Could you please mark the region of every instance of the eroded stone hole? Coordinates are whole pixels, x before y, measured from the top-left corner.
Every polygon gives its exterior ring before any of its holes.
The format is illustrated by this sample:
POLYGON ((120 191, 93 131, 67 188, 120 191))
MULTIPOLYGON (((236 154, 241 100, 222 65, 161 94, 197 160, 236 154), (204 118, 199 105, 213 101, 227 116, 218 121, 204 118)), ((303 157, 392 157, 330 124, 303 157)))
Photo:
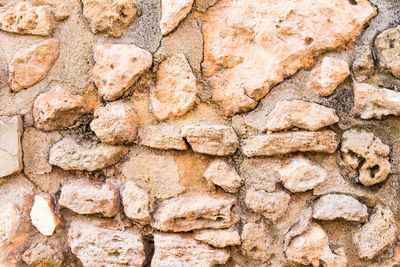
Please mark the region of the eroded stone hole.
POLYGON ((356 0, 348 0, 351 5, 357 5, 358 4, 356 0))
POLYGON ((379 172, 379 165, 377 165, 373 166, 370 170, 371 174, 371 178, 374 179, 376 174, 379 172))
POLYGON ((312 44, 314 40, 312 39, 314 38, 308 37, 305 38, 305 43, 307 46, 312 44))

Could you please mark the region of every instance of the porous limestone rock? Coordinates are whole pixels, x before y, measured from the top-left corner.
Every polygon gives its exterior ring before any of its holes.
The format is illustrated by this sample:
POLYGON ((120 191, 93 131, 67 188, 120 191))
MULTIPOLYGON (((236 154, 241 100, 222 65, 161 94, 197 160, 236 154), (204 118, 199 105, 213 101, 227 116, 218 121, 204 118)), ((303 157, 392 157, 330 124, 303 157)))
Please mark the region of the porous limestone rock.
POLYGON ((0 117, 0 177, 4 177, 21 171, 23 166, 22 159, 22 154, 21 143, 20 141, 23 129, 22 121, 19 116, 7 117, 0 117))
POLYGON ((249 189, 246 193, 245 199, 245 203, 247 207, 255 212, 259 213, 268 219, 275 221, 282 217, 285 214, 291 199, 290 195, 283 191, 279 191, 270 193, 263 190, 257 190, 249 189))
POLYGON ((227 228, 234 224, 235 222, 234 216, 231 210, 232 206, 236 204, 236 199, 228 194, 220 193, 192 192, 194 193, 187 193, 171 199, 165 200, 159 204, 153 216, 153 221, 152 226, 157 229, 163 231, 184 232, 198 229, 211 228, 216 229, 227 228))
POLYGON ((51 236, 54 232, 60 221, 55 212, 54 208, 53 201, 50 195, 44 194, 39 195, 35 195, 34 203, 30 212, 30 216, 32 223, 38 230, 42 234, 46 236, 51 236))
POLYGON ((187 113, 195 104, 197 90, 196 83, 196 79, 193 74, 190 66, 184 54, 177 54, 161 62, 157 71, 157 75, 156 86, 151 88, 150 93, 151 112, 160 120, 164 120, 173 117, 181 116, 187 113))
POLYGON ((129 230, 122 231, 98 226, 84 221, 76 220, 71 223, 68 233, 68 241, 72 251, 80 260, 84 266, 92 267, 103 266, 111 266, 116 267, 131 266, 138 267, 143 266, 145 259, 144 247, 141 238, 140 234, 129 230))
POLYGON ((27 250, 23 253, 22 258, 24 262, 30 266, 37 267, 61 267, 64 258, 60 252, 56 251, 53 247, 48 244, 40 242, 32 246, 27 250))
POLYGON ((68 136, 63 139, 52 146, 49 155, 49 163, 57 166, 65 170, 82 170, 93 171, 103 169, 116 163, 127 153, 128 149, 122 146, 112 146, 101 143, 97 144, 86 141, 79 141, 72 137, 68 136))
POLYGON ((150 199, 148 193, 143 189, 137 186, 135 182, 131 181, 125 182, 124 188, 121 194, 124 211, 127 217, 133 220, 141 223, 146 224, 150 223, 150 210, 149 212, 150 199))
POLYGON ((358 116, 362 119, 374 119, 372 118, 382 119, 383 116, 393 115, 398 116, 400 115, 400 93, 393 90, 391 90, 364 83, 353 83, 354 103, 353 113, 358 116))
POLYGON ((18 92, 25 88, 33 86, 45 78, 50 69, 58 58, 59 52, 59 40, 53 38, 33 45, 27 48, 19 50, 17 52, 9 65, 9 77, 8 82, 11 88, 14 92, 18 92))
POLYGON ((229 246, 236 246, 241 244, 241 239, 238 231, 231 228, 229 229, 207 230, 202 230, 196 233, 195 234, 194 239, 198 240, 213 246, 215 247, 222 248, 229 246))
POLYGON ((172 31, 178 25, 180 21, 184 19, 191 10, 194 0, 178 0, 180 1, 172 0, 161 0, 162 11, 162 15, 160 23, 161 33, 164 35, 166 35, 172 31))
POLYGON ((280 179, 285 188, 289 190, 294 193, 299 192, 304 192, 313 188, 324 182, 327 177, 327 173, 324 168, 301 156, 297 156, 290 159, 289 163, 281 167, 278 172, 280 176, 280 179))
POLYGON ((274 192, 276 189, 276 185, 279 181, 279 177, 278 170, 281 166, 281 160, 273 157, 259 157, 257 158, 245 158, 240 166, 240 173, 245 183, 246 187, 255 189, 256 190, 264 190, 268 192, 274 192))
POLYGON ((94 50, 94 56, 95 64, 92 70, 92 77, 95 84, 101 97, 108 101, 112 101, 122 96, 125 91, 137 81, 144 71, 152 66, 152 55, 147 51, 132 44, 106 44, 104 45, 98 45, 94 50))
POLYGON ((184 125, 182 128, 182 134, 195 152, 207 154, 211 155, 224 156, 228 156, 234 154, 238 146, 238 141, 237 136, 233 128, 228 126, 218 124, 204 123, 199 123, 195 124, 184 125))
POLYGON ((353 236, 353 241, 357 248, 360 258, 366 258, 371 259, 375 257, 375 256, 388 248, 395 242, 397 234, 397 228, 394 215, 390 209, 378 205, 375 212, 370 216, 369 221, 360 228, 353 236))
POLYGON ((182 135, 181 130, 179 127, 172 125, 149 125, 141 127, 138 131, 138 135, 140 140, 140 144, 149 147, 167 150, 170 149, 180 150, 184 150, 189 149, 182 135))
POLYGON ((231 166, 225 161, 220 159, 216 159, 210 164, 204 173, 204 176, 207 181, 221 187, 226 191, 230 193, 236 193, 240 187, 242 183, 242 178, 238 174, 235 169, 231 166))
POLYGON ((317 94, 321 96, 328 96, 332 94, 338 86, 340 84, 350 75, 350 71, 348 63, 346 61, 337 59, 330 57, 324 57, 319 65, 312 70, 310 74, 310 84, 317 94))
POLYGON ((70 15, 70 11, 68 5, 65 3, 59 3, 55 10, 54 11, 54 17, 56 21, 62 21, 67 19, 70 15))
POLYGON ((83 0, 83 14, 89 22, 92 33, 105 33, 109 36, 116 38, 120 37, 125 31, 132 22, 137 18, 138 12, 138 6, 136 2, 132 0, 83 0))
POLYGON ((35 6, 31 3, 26 1, 19 1, 15 2, 9 2, 7 5, 0 7, 0 29, 4 31, 11 32, 19 34, 28 34, 44 36, 50 35, 55 27, 55 21, 54 21, 51 7, 48 5, 43 5, 35 6))
POLYGON ((47 92, 41 94, 35 99, 33 107, 33 115, 36 128, 46 131, 53 131, 69 127, 75 124, 82 116, 88 112, 87 102, 84 97, 77 95, 72 95, 64 86, 58 85, 47 92))
POLYGON ((59 201, 59 205, 69 209, 79 214, 95 214, 99 213, 106 217, 112 217, 117 214, 119 205, 119 199, 117 190, 109 183, 101 183, 87 179, 80 179, 76 180, 71 180, 62 186, 59 201))
POLYGON ((215 248, 197 241, 188 235, 180 234, 168 234, 154 233, 154 254, 151 263, 151 267, 166 267, 175 266, 186 267, 199 266, 210 267, 224 264, 228 261, 230 254, 227 250, 215 248))
POLYGON ((364 186, 370 186, 382 182, 386 179, 390 172, 391 165, 388 156, 390 152, 390 147, 387 145, 382 143, 382 141, 372 133, 361 130, 350 130, 343 133, 342 138, 343 139, 341 147, 344 162, 350 166, 353 170, 358 170, 359 175, 358 179, 364 186))
POLYGON ((120 101, 107 104, 106 106, 97 108, 94 112, 94 118, 90 124, 90 127, 100 139, 104 143, 112 145, 116 145, 128 143, 132 143, 136 135, 137 115, 135 110, 133 104, 120 101))
POLYGON ((249 157, 258 156, 267 156, 297 152, 318 152, 333 153, 336 149, 338 145, 338 139, 335 133, 329 130, 322 131, 316 132, 303 131, 283 132, 260 135, 253 135, 241 140, 241 149, 245 156, 249 157))
POLYGON ((213 88, 213 99, 224 110, 226 115, 231 115, 238 112, 249 111, 255 107, 257 101, 265 96, 271 87, 297 72, 300 69, 312 65, 316 56, 328 50, 347 47, 351 46, 363 29, 365 23, 376 14, 374 7, 366 0, 359 0, 355 6, 349 1, 336 0, 332 1, 298 0, 270 1, 224 0, 219 2, 207 12, 203 28, 204 44, 204 51, 203 74, 213 88), (327 20, 326 13, 330 14, 327 20))
POLYGON ((364 81, 373 73, 374 69, 374 60, 372 54, 371 49, 369 45, 363 45, 356 50, 357 52, 356 56, 352 64, 352 71, 354 75, 355 80, 358 82, 362 82, 364 81))
POLYGON ((243 254, 257 261, 264 262, 268 261, 272 254, 273 238, 271 231, 262 223, 246 223, 243 227, 241 237, 242 241, 241 250, 243 254))
POLYGON ((377 36, 375 40, 375 46, 377 50, 379 55, 380 63, 388 68, 389 70, 395 77, 400 78, 400 62, 398 58, 400 57, 400 27, 394 27, 396 28, 391 28, 384 31, 377 36))
POLYGON ((300 100, 294 100, 290 101, 284 100, 276 103, 275 107, 269 114, 266 121, 265 129, 272 131, 279 131, 289 129, 293 127, 296 127, 308 130, 315 131, 339 121, 334 109, 325 107, 321 105, 300 100))
POLYGON ((342 218, 349 221, 364 222, 367 220, 368 214, 367 206, 361 203, 353 197, 345 195, 337 194, 330 194, 323 196, 316 201, 313 207, 313 218, 320 220, 333 220, 338 218, 342 218))

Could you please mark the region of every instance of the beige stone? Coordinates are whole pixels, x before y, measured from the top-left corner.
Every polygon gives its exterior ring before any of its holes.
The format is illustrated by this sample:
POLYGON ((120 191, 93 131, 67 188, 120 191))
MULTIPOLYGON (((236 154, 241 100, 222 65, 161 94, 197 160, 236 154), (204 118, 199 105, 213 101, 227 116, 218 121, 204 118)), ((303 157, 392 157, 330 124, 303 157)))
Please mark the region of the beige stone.
POLYGON ((59 201, 59 205, 69 209, 79 214, 101 214, 105 217, 113 217, 117 214, 119 205, 119 199, 117 190, 109 183, 104 183, 104 184, 87 179, 81 179, 77 180, 71 180, 62 186, 59 201))
POLYGON ((160 120, 164 120, 173 117, 178 117, 184 115, 194 106, 197 92, 196 81, 185 55, 181 54, 177 54, 161 62, 158 68, 156 86, 151 88, 150 93, 151 112, 160 120))
POLYGON ((398 241, 394 247, 394 252, 392 257, 383 261, 378 261, 380 262, 367 266, 370 267, 395 267, 399 265, 400 263, 400 246, 398 241))
POLYGON ((146 146, 166 150, 171 149, 180 150, 184 150, 189 149, 182 135, 181 130, 179 127, 172 125, 150 125, 148 126, 144 126, 139 129, 138 134, 140 140, 140 144, 146 146))
POLYGON ((48 131, 53 131, 69 127, 73 125, 84 115, 89 112, 86 100, 82 96, 76 95, 72 95, 64 86, 58 85, 47 92, 41 94, 35 99, 33 107, 33 115, 35 123, 35 127, 41 130, 48 131))
POLYGON ((54 232, 57 226, 59 225, 60 221, 58 217, 55 213, 53 201, 50 195, 44 194, 39 195, 35 195, 34 203, 30 212, 30 216, 32 223, 37 229, 40 233, 46 236, 51 236, 54 232))
POLYGON ((284 100, 276 103, 275 107, 268 115, 265 128, 270 131, 279 131, 289 129, 293 127, 296 127, 308 130, 315 131, 335 123, 339 121, 334 109, 325 107, 321 105, 300 100, 294 100, 290 101, 284 100))
POLYGON ((184 125, 182 128, 182 134, 195 152, 207 154, 211 155, 224 156, 232 155, 236 150, 238 146, 238 141, 237 136, 235 132, 232 127, 227 126, 218 124, 204 123, 194 124, 184 125))
POLYGON ((253 135, 241 140, 241 149, 245 156, 249 157, 258 156, 267 156, 297 152, 318 152, 333 153, 336 149, 338 145, 338 139, 335 133, 329 130, 325 130, 317 132, 299 131, 276 133, 261 135, 253 135))
POLYGON ((19 34, 28 34, 44 36, 50 35, 55 27, 55 22, 53 18, 51 6, 47 5, 34 6, 32 3, 25 1, 18 1, 16 2, 11 2, 4 6, 0 7, 0 29, 4 31, 11 32, 19 34))
POLYGON ((349 65, 346 61, 337 59, 330 57, 324 57, 319 65, 312 70, 310 74, 310 83, 311 87, 315 90, 318 95, 323 96, 328 96, 332 94, 338 86, 340 84, 350 75, 349 65))
POLYGON ((280 178, 278 170, 281 166, 281 160, 271 157, 263 157, 261 158, 245 158, 240 166, 240 172, 246 186, 253 189, 258 190, 264 190, 268 192, 274 192, 276 189, 276 184, 279 182, 280 178))
POLYGON ((145 70, 149 68, 152 64, 152 56, 149 52, 134 45, 124 44, 106 44, 104 45, 98 45, 94 50, 94 59, 96 63, 92 70, 92 77, 95 84, 101 97, 108 101, 112 101, 122 96, 125 91, 135 83, 145 70))
POLYGON ((127 153, 128 149, 122 146, 112 146, 101 143, 97 144, 86 141, 79 141, 72 137, 65 137, 51 147, 49 155, 49 163, 57 166, 65 170, 82 170, 93 171, 102 169, 113 165, 117 162, 127 153))
POLYGON ((229 246, 236 246, 241 244, 241 239, 238 231, 231 228, 229 229, 207 230, 202 230, 196 233, 194 237, 194 239, 206 243, 215 247, 222 248, 229 246))
POLYGON ((253 211, 261 214, 268 219, 275 221, 282 217, 286 213, 289 203, 291 199, 290 195, 282 191, 279 191, 270 193, 263 190, 255 190, 251 189, 246 192, 245 201, 246 206, 253 211))
POLYGON ((210 246, 199 242, 187 235, 169 234, 164 234, 156 233, 154 236, 154 254, 151 263, 151 267, 163 267, 178 266, 183 267, 200 266, 209 267, 226 264, 230 256, 229 252, 223 249, 213 248, 210 246))
POLYGON ((178 1, 174 0, 161 0, 162 11, 162 15, 160 23, 161 33, 164 35, 166 35, 172 31, 178 25, 180 21, 184 19, 191 10, 194 0, 182 0, 178 1))
POLYGON ((165 200, 159 204, 153 216, 154 222, 153 220, 152 226, 157 229, 163 231, 184 232, 199 229, 210 228, 217 229, 229 227, 235 223, 234 215, 231 210, 232 206, 236 204, 236 199, 228 194, 219 193, 194 192, 196 193, 188 193, 171 199, 165 200))
POLYGON ((370 186, 382 182, 386 179, 390 172, 391 165, 389 159, 390 147, 387 145, 382 143, 382 141, 372 133, 361 130, 362 131, 354 130, 350 130, 345 132, 342 136, 343 141, 341 147, 344 162, 349 165, 352 169, 357 170, 359 174, 358 179, 364 186, 370 186))
POLYGON ((395 77, 400 78, 400 62, 398 59, 400 55, 400 27, 394 27, 396 28, 391 28, 384 31, 377 36, 375 40, 375 46, 377 50, 379 55, 380 63, 388 68, 389 70, 395 77))
POLYGON ((45 78, 47 74, 57 59, 59 54, 59 41, 53 38, 33 45, 27 48, 17 51, 9 65, 9 77, 8 82, 11 88, 14 92, 18 92, 25 88, 28 88, 36 84, 45 78))
POLYGON ((143 266, 145 259, 144 247, 139 233, 128 230, 123 231, 97 226, 91 223, 76 220, 71 223, 68 233, 68 241, 72 251, 80 260, 84 266, 92 267, 103 266, 111 266, 115 267, 132 266, 138 267, 143 266))
POLYGON ((58 4, 54 12, 54 16, 55 20, 60 21, 66 20, 70 15, 70 11, 68 5, 64 3, 59 3, 61 4, 58 4))
POLYGON ((22 120, 18 115, 13 117, 0 117, 0 177, 3 177, 20 172, 23 168, 21 143, 20 141, 23 129, 22 120))
POLYGON ((149 211, 150 203, 150 199, 148 193, 144 190, 136 185, 136 183, 132 181, 125 182, 124 188, 121 194, 124 211, 127 217, 133 220, 141 223, 146 224, 150 223, 150 209, 149 211))
POLYGON ((347 47, 353 44, 358 36, 362 31, 365 23, 376 14, 374 7, 366 0, 358 1, 356 6, 347 1, 338 0, 330 1, 301 0, 267 1, 259 0, 250 2, 246 0, 235 1, 229 0, 224 0, 219 2, 207 12, 203 28, 204 44, 204 51, 203 74, 213 88, 213 98, 228 115, 239 112, 251 110, 256 105, 255 101, 259 100, 267 94, 271 87, 297 72, 300 69, 312 65, 316 56, 328 50, 347 47), (327 11, 330 15, 327 20, 327 11))
POLYGON ((370 216, 369 221, 360 228, 353 236, 353 242, 357 247, 359 256, 362 258, 372 259, 378 254, 387 249, 395 242, 397 234, 397 227, 395 222, 395 218, 391 210, 383 207, 379 205, 374 213, 370 216))
POLYGON ((272 234, 269 228, 268 228, 262 223, 246 223, 243 227, 241 237, 242 241, 241 250, 243 254, 257 261, 264 262, 268 261, 272 254, 273 238, 272 234))
POLYGON ((207 181, 221 187, 226 191, 230 193, 236 193, 240 187, 242 183, 242 178, 238 174, 235 169, 231 166, 224 160, 217 159, 212 162, 205 171, 204 176, 207 181))
POLYGON ((122 35, 132 22, 133 22, 137 19, 138 6, 136 2, 132 0, 83 0, 83 14, 89 22, 92 33, 105 33, 109 36, 116 38, 120 37, 122 35))
POLYGON ((285 188, 289 190, 294 193, 299 192, 304 192, 313 188, 324 182, 327 177, 327 173, 324 168, 301 156, 291 158, 287 165, 282 166, 279 170, 280 179, 285 188))
POLYGON ((356 56, 352 64, 352 70, 354 77, 357 82, 362 82, 364 81, 373 73, 374 69, 374 61, 371 50, 370 45, 363 45, 356 50, 357 52, 356 56))
POLYGON ((41 242, 32 246, 27 250, 23 253, 22 257, 25 263, 30 266, 37 267, 61 267, 63 262, 63 257, 61 253, 57 251, 51 246, 47 244, 41 242))

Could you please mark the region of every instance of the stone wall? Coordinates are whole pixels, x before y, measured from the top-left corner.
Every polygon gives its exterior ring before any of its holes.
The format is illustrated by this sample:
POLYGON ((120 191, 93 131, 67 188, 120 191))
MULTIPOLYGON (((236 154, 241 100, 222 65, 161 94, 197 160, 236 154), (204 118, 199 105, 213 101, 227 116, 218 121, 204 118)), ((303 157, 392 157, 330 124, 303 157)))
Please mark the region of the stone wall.
POLYGON ((391 0, 67 0, 39 0, 19 1, 0 0, 0 266, 169 266, 267 266, 384 267, 400 265, 400 244, 397 239, 400 219, 399 199, 400 137, 400 58, 400 2, 391 0))

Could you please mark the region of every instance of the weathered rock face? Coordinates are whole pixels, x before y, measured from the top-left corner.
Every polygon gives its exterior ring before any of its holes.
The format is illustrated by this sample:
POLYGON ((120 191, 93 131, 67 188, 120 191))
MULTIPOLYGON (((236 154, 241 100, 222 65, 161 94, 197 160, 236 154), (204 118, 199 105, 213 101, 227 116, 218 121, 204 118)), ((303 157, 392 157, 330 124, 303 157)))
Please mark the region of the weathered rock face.
POLYGON ((54 232, 60 221, 55 212, 52 197, 43 193, 42 195, 35 195, 34 203, 30 212, 30 217, 33 225, 37 228, 39 232, 46 236, 51 236, 54 232))
POLYGON ((229 165, 226 161, 220 160, 214 160, 208 167, 204 174, 206 180, 222 188, 226 191, 230 193, 236 193, 240 187, 242 183, 242 179, 237 173, 235 169, 229 165))
POLYGON ((9 78, 8 82, 11 88, 14 92, 18 92, 25 88, 33 86, 45 78, 50 69, 58 58, 59 52, 59 41, 56 39, 49 39, 45 41, 34 45, 28 48, 20 50, 16 53, 9 66, 9 78))
POLYGON ((307 0, 266 2, 261 0, 249 2, 245 0, 239 1, 224 0, 215 5, 213 9, 208 11, 203 28, 204 42, 204 51, 203 74, 213 87, 213 98, 228 115, 239 112, 251 110, 255 106, 254 102, 265 96, 273 85, 292 75, 301 68, 309 66, 314 62, 314 57, 326 50, 350 46, 361 32, 365 23, 377 13, 369 2, 365 0, 358 1, 356 6, 347 1, 321 1, 307 0), (328 20, 324 17, 327 11, 330 15, 328 20))
POLYGON ((157 229, 163 231, 184 232, 198 229, 209 228, 217 229, 229 227, 235 223, 232 211, 231 212, 232 206, 236 204, 236 199, 226 194, 215 194, 198 192, 196 193, 189 193, 161 202, 154 214, 152 226, 157 229))
POLYGON ((162 12, 162 17, 160 23, 161 32, 164 36, 169 33, 178 25, 180 21, 184 19, 191 10, 194 0, 183 0, 179 1, 169 0, 161 0, 162 12))
POLYGON ((216 230, 202 230, 195 234, 194 239, 198 240, 213 246, 215 247, 222 248, 229 246, 233 246, 240 245, 241 243, 241 239, 239 234, 237 230, 231 229, 220 229, 216 230))
POLYGON ((241 175, 247 187, 252 188, 256 190, 264 190, 270 192, 274 192, 276 188, 276 184, 278 183, 279 179, 278 169, 281 168, 281 160, 270 157, 264 157, 262 158, 249 158, 245 159, 241 165, 240 170, 241 175))
POLYGON ((400 55, 400 27, 392 28, 386 30, 377 36, 375 42, 375 46, 378 52, 381 64, 387 67, 389 70, 395 77, 400 78, 400 62, 398 59, 400 55))
POLYGON ((140 144, 149 147, 167 150, 167 149, 184 150, 189 149, 182 135, 180 128, 172 125, 151 125, 149 126, 144 126, 139 129, 138 134, 140 140, 140 144))
POLYGON ((22 156, 21 143, 20 141, 23 129, 22 126, 22 120, 18 115, 13 117, 0 117, 0 177, 4 177, 21 171, 23 166, 22 161, 22 156))
POLYGON ((344 133, 342 137, 343 139, 341 150, 343 154, 343 161, 355 170, 357 169, 359 173, 358 179, 364 186, 370 186, 383 181, 386 179, 390 172, 391 165, 388 156, 390 152, 390 147, 387 145, 382 143, 380 139, 374 136, 374 134, 365 131, 349 130, 344 133))
POLYGON ((62 129, 71 126, 86 113, 88 112, 87 102, 82 96, 72 95, 64 86, 58 85, 48 92, 40 94, 36 99, 33 106, 33 115, 35 122, 35 127, 45 131, 52 131, 62 129))
POLYGON ((188 112, 195 104, 197 89, 196 84, 196 80, 193 74, 190 66, 184 54, 177 54, 163 61, 159 66, 157 72, 157 77, 156 86, 151 89, 150 93, 151 109, 155 116, 160 120, 164 120, 174 116, 175 117, 181 116, 188 112))
POLYGON ((242 240, 242 244, 241 249, 243 254, 257 261, 265 262, 271 257, 272 253, 271 248, 272 248, 273 240, 272 234, 263 223, 258 224, 254 223, 246 223, 243 227, 241 238, 242 240))
POLYGON ((117 267, 128 266, 143 266, 145 259, 144 247, 139 234, 131 231, 120 231, 101 227, 82 221, 75 221, 71 223, 68 234, 68 241, 72 251, 80 260, 84 266, 94 267, 97 266, 113 266, 117 267))
POLYGON ((354 75, 355 80, 358 82, 362 82, 364 81, 373 73, 374 69, 374 62, 370 46, 369 45, 365 45, 358 49, 359 53, 357 57, 353 62, 352 67, 352 71, 354 75))
POLYGON ((149 212, 150 199, 148 193, 144 190, 136 185, 136 183, 132 181, 128 181, 125 185, 121 195, 125 213, 127 217, 133 220, 141 223, 146 224, 150 223, 150 210, 149 212))
POLYGON ((98 45, 94 50, 94 59, 96 63, 92 71, 92 78, 98 90, 99 95, 109 102, 122 96, 125 91, 136 82, 142 73, 152 65, 152 55, 148 52, 134 45, 120 44, 107 44, 105 45, 98 45))
POLYGON ((225 264, 231 255, 226 250, 213 248, 208 245, 201 243, 186 235, 170 234, 162 234, 156 233, 154 236, 154 244, 155 250, 152 261, 151 266, 154 267, 182 266, 183 267, 197 266, 212 267, 212 266, 225 264))
POLYGON ((274 192, 270 193, 263 190, 255 190, 251 189, 246 192, 245 203, 247 207, 255 212, 261 213, 265 217, 273 221, 277 220, 285 214, 289 204, 290 200, 290 195, 282 191, 280 192, 274 192))
POLYGON ((61 267, 63 260, 63 256, 48 244, 43 243, 39 243, 26 250, 22 256, 24 262, 30 266, 37 267, 61 267))
POLYGON ((137 18, 138 7, 136 2, 132 0, 120 0, 116 1, 110 0, 83 0, 83 14, 89 22, 92 33, 105 33, 109 36, 117 38, 121 36, 132 22, 137 18))

